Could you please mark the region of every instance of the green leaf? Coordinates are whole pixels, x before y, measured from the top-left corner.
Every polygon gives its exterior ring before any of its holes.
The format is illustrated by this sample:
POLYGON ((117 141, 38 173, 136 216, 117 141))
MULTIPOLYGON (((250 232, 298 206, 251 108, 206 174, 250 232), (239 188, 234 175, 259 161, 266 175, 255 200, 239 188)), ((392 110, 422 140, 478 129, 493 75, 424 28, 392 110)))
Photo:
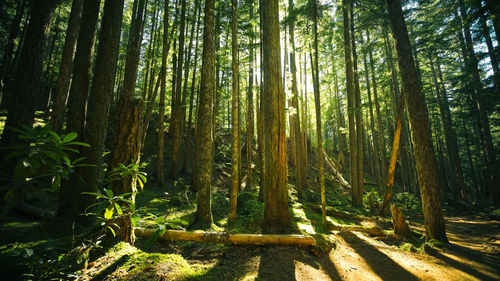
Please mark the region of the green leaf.
POLYGON ((116 234, 113 228, 109 226, 106 227, 112 232, 112 233, 115 238, 116 236, 116 234))
POLYGON ((70 132, 69 134, 65 135, 62 141, 63 143, 67 143, 72 141, 73 140, 78 136, 76 132, 70 132))
POLYGON ((48 132, 57 143, 61 143, 61 139, 60 136, 56 133, 52 131, 48 131, 48 132))
POLYGON ((111 219, 114 213, 114 209, 112 208, 107 208, 105 209, 104 218, 107 220, 111 219))
POLYGON ((124 215, 123 214, 121 207, 116 203, 114 203, 115 209, 118 211, 116 212, 120 215, 124 215))
POLYGON ((86 143, 82 142, 71 142, 66 144, 71 145, 77 145, 86 147, 90 147, 90 145, 86 143))
POLYGON ((109 198, 112 198, 114 195, 112 191, 113 190, 108 189, 104 189, 104 190, 106 194, 109 198))

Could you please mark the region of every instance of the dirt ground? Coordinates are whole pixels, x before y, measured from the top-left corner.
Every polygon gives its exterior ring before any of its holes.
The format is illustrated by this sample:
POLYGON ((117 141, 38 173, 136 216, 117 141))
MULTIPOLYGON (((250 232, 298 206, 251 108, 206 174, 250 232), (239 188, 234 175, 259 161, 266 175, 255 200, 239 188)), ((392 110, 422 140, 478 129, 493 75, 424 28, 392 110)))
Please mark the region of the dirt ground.
MULTIPOLYGON (((500 222, 473 217, 447 217, 447 233, 452 246, 439 250, 427 247, 425 253, 405 251, 357 232, 340 232, 337 236, 337 247, 324 257, 315 256, 309 249, 294 247, 231 247, 211 261, 216 261, 202 280, 406 280, 500 280, 500 222)), ((191 263, 211 263, 210 254, 208 250, 197 250, 192 253, 185 253, 185 258, 191 263)), ((422 225, 411 226, 422 231, 422 225)))

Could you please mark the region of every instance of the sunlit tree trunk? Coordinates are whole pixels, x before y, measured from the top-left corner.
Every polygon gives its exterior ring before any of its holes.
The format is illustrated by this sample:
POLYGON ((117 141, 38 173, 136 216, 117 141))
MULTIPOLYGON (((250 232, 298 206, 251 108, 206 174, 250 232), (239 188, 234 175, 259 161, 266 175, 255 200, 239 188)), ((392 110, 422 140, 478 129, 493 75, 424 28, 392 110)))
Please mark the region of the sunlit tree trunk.
POLYGON ((261 111, 265 117, 265 183, 265 206, 263 223, 262 227, 264 232, 280 232, 287 231, 291 225, 288 207, 287 168, 286 153, 285 118, 285 97, 281 79, 280 54, 279 9, 278 0, 261 0, 261 18, 263 30, 263 38, 262 45, 263 51, 264 97, 264 105, 261 111))
POLYGON ((344 39, 345 62, 346 76, 346 91, 348 111, 349 148, 350 151, 349 156, 349 164, 351 177, 352 195, 352 205, 359 205, 360 201, 358 197, 358 190, 359 186, 358 181, 357 163, 356 132, 354 116, 355 101, 354 100, 354 79, 351 46, 350 21, 350 0, 348 0, 343 3, 342 11, 343 9, 344 39))
MULTIPOLYGON (((254 31, 252 27, 249 38, 250 42, 249 51, 249 63, 248 86, 247 100, 246 127, 246 157, 247 175, 247 179, 246 186, 251 187, 252 183, 252 164, 253 148, 254 126, 254 101, 253 97, 254 77, 254 70, 253 66, 254 60, 254 31)), ((254 18, 253 8, 253 0, 248 1, 249 5, 249 18, 252 19, 254 18)))
POLYGON ((240 186, 239 175, 241 168, 240 164, 241 158, 240 140, 239 99, 239 66, 238 43, 238 7, 237 0, 232 0, 231 5, 231 19, 232 49, 232 63, 231 61, 232 69, 232 167, 231 178, 232 186, 230 196, 230 206, 229 221, 234 222, 236 217, 237 197, 240 186))
POLYGON ((438 181, 437 169, 430 132, 427 108, 425 103, 412 54, 412 50, 407 31, 400 0, 386 0, 393 35, 397 53, 399 66, 405 92, 406 101, 413 139, 413 144, 416 160, 416 165, 422 200, 422 208, 426 233, 426 240, 434 239, 447 241, 444 221, 441 209, 438 181))
POLYGON ((202 67, 201 72, 201 89, 199 99, 199 105, 197 121, 196 140, 196 151, 197 173, 193 175, 198 192, 196 219, 196 223, 202 227, 207 228, 211 226, 213 222, 211 207, 211 186, 213 159, 213 143, 214 139, 213 110, 213 102, 215 87, 215 52, 214 48, 215 30, 215 0, 206 0, 205 4, 203 44, 202 67))
POLYGON ((363 122, 361 96, 360 90, 358 70, 357 61, 357 55, 354 22, 353 2, 350 2, 351 7, 350 12, 350 26, 351 32, 350 37, 352 46, 351 47, 353 67, 354 91, 354 103, 356 131, 356 149, 357 163, 356 170, 358 174, 356 180, 358 185, 356 190, 357 194, 357 204, 363 206, 363 174, 364 170, 363 165, 364 165, 363 140, 364 133, 363 126, 363 122))
POLYGON ((313 12, 313 28, 314 38, 313 42, 314 54, 314 62, 313 75, 315 104, 316 116, 317 149, 317 161, 319 173, 320 189, 321 194, 322 216, 322 224, 323 228, 326 228, 326 206, 325 183, 324 176, 323 153, 322 134, 321 113, 320 90, 319 72, 318 53, 318 13, 317 0, 312 0, 314 1, 313 12))

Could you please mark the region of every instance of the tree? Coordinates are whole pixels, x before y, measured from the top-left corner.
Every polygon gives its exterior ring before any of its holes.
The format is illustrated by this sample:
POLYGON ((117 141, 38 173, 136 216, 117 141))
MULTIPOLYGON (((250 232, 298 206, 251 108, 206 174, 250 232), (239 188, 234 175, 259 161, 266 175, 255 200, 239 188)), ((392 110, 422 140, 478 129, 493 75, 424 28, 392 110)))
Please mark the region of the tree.
MULTIPOLYGON (((117 119, 119 121, 113 137, 113 146, 110 154, 110 158, 108 168, 108 173, 120 165, 139 164, 142 135, 141 125, 143 114, 143 99, 134 95, 137 76, 140 50, 142 39, 143 20, 145 15, 145 4, 146 0, 134 0, 132 18, 130 28, 129 40, 127 50, 123 92, 120 98, 117 119)), ((114 194, 120 194, 137 191, 135 185, 137 180, 132 176, 128 176, 123 179, 113 181, 112 186, 114 194)))
POLYGON ((73 76, 68 101, 68 106, 66 132, 76 132, 80 137, 83 136, 85 122, 86 106, 88 94, 94 49, 95 38, 98 20, 100 5, 101 0, 90 0, 84 2, 82 13, 81 26, 79 33, 76 52, 74 60, 73 76))
POLYGON ((54 131, 59 132, 62 130, 69 88, 70 88, 73 60, 75 55, 77 39, 79 32, 81 16, 82 16, 83 0, 77 0, 73 1, 68 23, 62 57, 59 70, 59 73, 55 95, 50 118, 50 123, 54 131))
POLYGON ((427 108, 422 94, 415 63, 413 58, 411 45, 406 27, 400 0, 386 0, 392 32, 398 57, 398 62, 406 98, 406 101, 413 139, 413 145, 416 161, 416 165, 422 200, 422 208, 426 233, 426 240, 434 239, 447 241, 444 221, 441 209, 438 181, 437 169, 430 132, 427 108))
MULTIPOLYGON (((295 150, 291 153, 295 153, 296 163, 296 167, 297 181, 296 186, 299 198, 303 197, 302 196, 302 189, 304 185, 304 163, 302 159, 303 151, 304 146, 302 142, 302 134, 300 126, 300 113, 298 99, 298 89, 297 74, 295 56, 296 52, 295 43, 295 24, 293 19, 289 24, 289 37, 291 49, 290 58, 290 68, 292 76, 292 106, 295 110, 295 112, 291 117, 292 123, 289 125, 294 127, 295 135, 294 133, 295 143, 295 150)), ((289 15, 292 15, 294 12, 294 4, 293 0, 289 0, 289 15)))
POLYGON ((81 154, 91 166, 83 167, 78 171, 83 181, 75 181, 76 185, 61 192, 59 202, 59 213, 67 217, 76 218, 82 213, 89 204, 90 200, 87 196, 82 195, 81 192, 96 192, 101 177, 104 147, 108 124, 110 108, 118 56, 124 4, 124 0, 106 0, 104 4, 104 8, 99 39, 99 43, 95 63, 95 68, 92 85, 88 101, 88 114, 86 118, 86 124, 85 133, 83 139, 91 146, 88 148, 83 148, 81 154))
POLYGON ((264 114, 265 162, 265 179, 264 183, 265 197, 265 206, 263 223, 262 227, 264 232, 282 232, 290 229, 290 216, 288 206, 287 171, 285 125, 285 97, 281 77, 280 49, 279 14, 278 0, 260 0, 261 13, 263 61, 263 84, 264 102, 261 108, 260 114, 264 114))
POLYGON ((232 45, 232 163, 231 178, 232 186, 230 196, 230 206, 229 221, 234 222, 236 215, 237 197, 240 186, 239 176, 241 168, 240 130, 239 109, 240 111, 239 92, 239 67, 238 44, 238 39, 237 35, 238 31, 238 0, 232 0, 231 5, 231 23, 232 45))
POLYGON ((168 36, 169 2, 170 1, 166 0, 164 8, 163 35, 162 46, 162 54, 160 74, 159 74, 161 86, 160 90, 159 111, 158 139, 157 168, 157 180, 159 185, 162 186, 164 182, 164 139, 165 131, 164 127, 165 109, 166 81, 166 66, 170 43, 168 36))
POLYGON ((320 88, 319 74, 318 51, 318 13, 317 0, 313 0, 313 28, 314 38, 313 42, 314 54, 314 64, 313 71, 314 93, 316 116, 316 123, 317 145, 317 163, 319 172, 320 188, 321 195, 322 213, 322 224, 325 229, 327 225, 326 218, 326 201, 324 176, 323 153, 322 135, 321 116, 320 88))
MULTIPOLYGON (((35 108, 34 100, 41 87, 41 83, 45 44, 50 27, 51 20, 58 1, 54 0, 48 1, 32 1, 30 9, 31 11, 29 23, 26 30, 25 40, 22 46, 20 58, 18 65, 13 78, 12 87, 7 101, 8 107, 7 118, 0 142, 0 147, 3 148, 11 146, 19 142, 17 136, 17 132, 8 128, 22 128, 22 126, 33 127, 35 108)), ((9 171, 12 169, 9 164, 12 161, 3 161, 5 150, 0 155, 2 161, 3 171, 9 171)))
POLYGON ((349 164, 351 175, 352 197, 352 205, 360 205, 363 199, 358 197, 358 190, 359 188, 357 166, 358 168, 357 160, 358 162, 356 143, 356 132, 354 114, 355 103, 354 94, 355 93, 354 86, 354 79, 352 57, 351 47, 352 47, 351 41, 350 24, 350 8, 351 10, 350 0, 343 1, 342 9, 343 13, 344 37, 345 66, 346 76, 346 91, 348 111, 349 148, 350 151, 349 156, 349 164))
POLYGON ((181 3, 182 6, 181 11, 180 23, 179 36, 179 46, 177 66, 177 70, 175 73, 175 89, 173 90, 172 103, 171 132, 173 136, 172 167, 172 178, 177 180, 178 174, 178 166, 180 150, 181 128, 181 116, 182 118, 181 109, 181 96, 182 70, 184 55, 184 46, 186 14, 186 0, 182 0, 181 3))
POLYGON ((199 99, 199 106, 197 119, 196 142, 196 172, 193 176, 198 193, 196 219, 196 223, 205 228, 211 227, 213 220, 211 208, 211 186, 213 159, 214 126, 213 121, 213 105, 215 74, 215 52, 214 48, 215 30, 215 0, 206 0, 204 9, 205 13, 204 18, 203 47, 201 77, 201 89, 199 99))

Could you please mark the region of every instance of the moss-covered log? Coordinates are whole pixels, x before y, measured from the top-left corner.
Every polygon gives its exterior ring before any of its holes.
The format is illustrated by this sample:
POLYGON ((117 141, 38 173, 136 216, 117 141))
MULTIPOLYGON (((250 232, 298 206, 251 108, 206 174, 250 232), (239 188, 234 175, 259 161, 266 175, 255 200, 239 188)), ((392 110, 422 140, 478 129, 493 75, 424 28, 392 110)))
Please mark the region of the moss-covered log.
MULTIPOLYGON (((166 230, 164 234, 159 237, 158 239, 175 241, 179 240, 184 241, 189 241, 220 244, 233 245, 299 245, 310 246, 315 244, 315 241, 313 237, 307 235, 285 234, 276 235, 274 234, 232 234, 220 232, 199 232, 175 230, 166 230)), ((142 228, 134 228, 136 237, 150 237, 157 231, 156 229, 142 228)))

